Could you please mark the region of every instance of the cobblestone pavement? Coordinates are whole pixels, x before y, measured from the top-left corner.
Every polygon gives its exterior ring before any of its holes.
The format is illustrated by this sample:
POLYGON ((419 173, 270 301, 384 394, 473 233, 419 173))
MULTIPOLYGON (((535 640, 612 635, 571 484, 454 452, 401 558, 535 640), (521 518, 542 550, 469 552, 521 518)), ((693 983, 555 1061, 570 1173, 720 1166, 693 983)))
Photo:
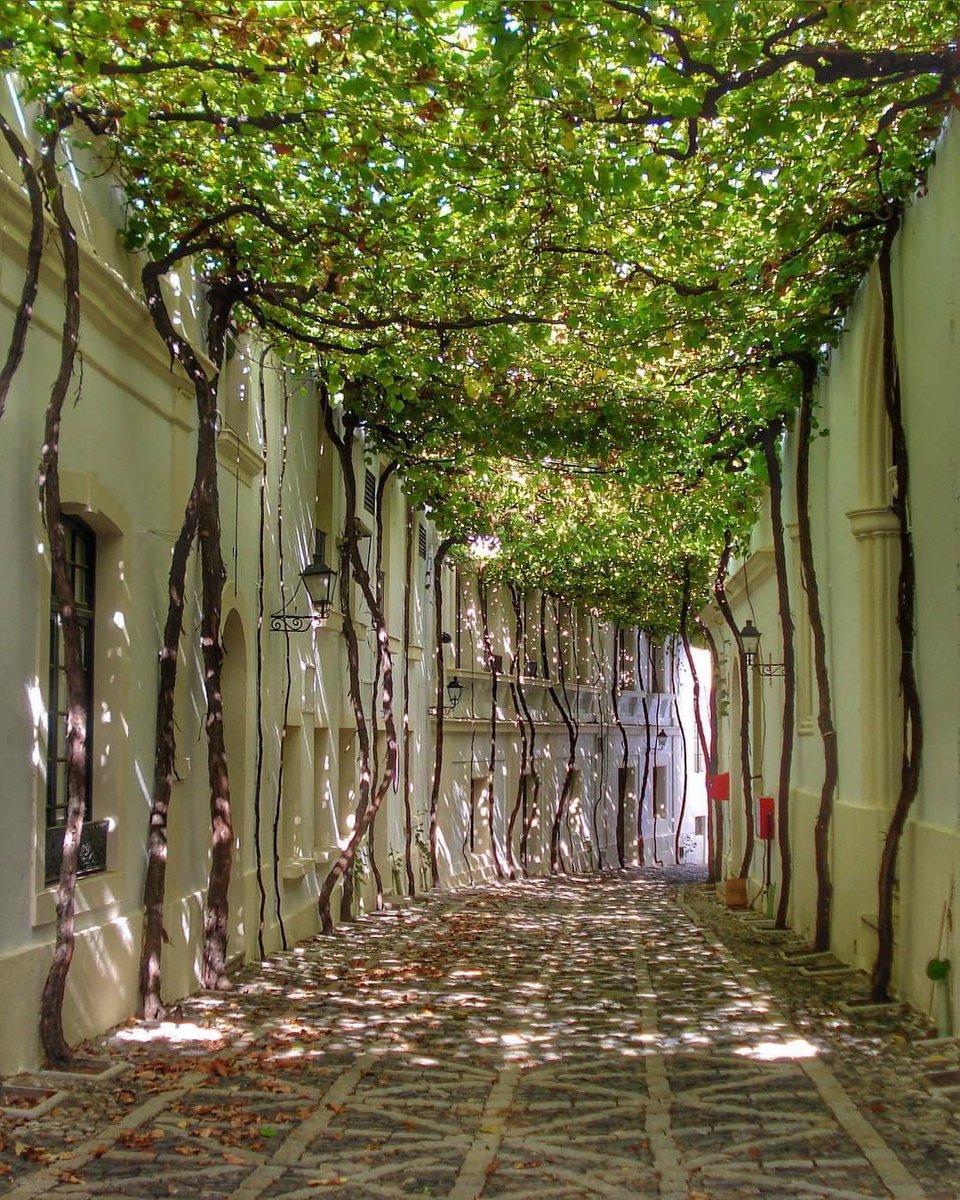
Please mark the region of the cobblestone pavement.
POLYGON ((838 1001, 866 989, 863 976, 812 976, 782 956, 790 940, 767 933, 751 918, 730 914, 690 875, 635 872, 480 887, 429 898, 299 946, 243 973, 235 991, 185 1001, 177 1023, 122 1027, 87 1052, 129 1065, 120 1075, 74 1078, 63 1085, 70 1094, 43 1117, 4 1119, 0 1129, 0 1194, 12 1197, 232 1197, 236 1200, 295 1198, 485 1197, 572 1200, 576 1197, 724 1197, 951 1198, 960 1196, 960 1126, 950 1092, 936 1087, 960 1076, 960 1054, 954 1041, 931 1041, 922 1021, 906 1012, 845 1017, 838 1001))

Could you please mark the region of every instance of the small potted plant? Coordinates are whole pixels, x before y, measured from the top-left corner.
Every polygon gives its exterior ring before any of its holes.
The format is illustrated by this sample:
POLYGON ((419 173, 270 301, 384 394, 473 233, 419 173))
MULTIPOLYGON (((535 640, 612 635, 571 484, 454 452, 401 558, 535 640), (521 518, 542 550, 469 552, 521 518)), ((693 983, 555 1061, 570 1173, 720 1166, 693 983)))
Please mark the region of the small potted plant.
POLYGON ((418 820, 414 828, 414 839, 419 855, 419 867, 421 890, 426 891, 431 887, 430 849, 422 822, 418 820))
POLYGON ((393 892, 398 896, 405 895, 404 882, 405 865, 403 855, 397 850, 391 847, 388 854, 390 860, 393 892))

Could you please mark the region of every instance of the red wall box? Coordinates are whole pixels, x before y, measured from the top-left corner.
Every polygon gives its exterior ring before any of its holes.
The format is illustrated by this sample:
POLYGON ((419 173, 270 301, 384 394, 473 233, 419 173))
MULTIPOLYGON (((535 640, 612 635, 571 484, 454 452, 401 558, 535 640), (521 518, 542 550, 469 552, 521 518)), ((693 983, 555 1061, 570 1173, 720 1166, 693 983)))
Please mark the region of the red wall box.
POLYGON ((774 820, 775 802, 772 796, 761 796, 758 801, 759 807, 758 837, 763 840, 772 840, 774 835, 774 820))
POLYGON ((708 778, 708 794, 710 798, 716 801, 729 801, 730 795, 730 777, 729 773, 723 773, 708 778))

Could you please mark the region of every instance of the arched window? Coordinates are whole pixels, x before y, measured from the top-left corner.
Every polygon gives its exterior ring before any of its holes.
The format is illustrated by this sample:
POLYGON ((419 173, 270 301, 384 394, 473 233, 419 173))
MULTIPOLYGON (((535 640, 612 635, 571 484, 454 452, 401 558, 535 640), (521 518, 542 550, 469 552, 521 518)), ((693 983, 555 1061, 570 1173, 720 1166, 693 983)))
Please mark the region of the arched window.
MULTIPOLYGON (((53 586, 51 592, 49 687, 47 746, 46 846, 45 876, 48 883, 56 879, 58 875, 67 810, 67 761, 66 757, 67 689, 57 597, 53 586)), ((87 794, 85 824, 93 816, 92 774, 92 722, 89 718, 92 709, 93 689, 95 576, 96 540, 92 531, 77 519, 63 518, 67 564, 72 584, 81 636, 81 660, 86 686, 85 690, 87 714, 87 794)), ((88 833, 85 827, 78 873, 83 874, 104 869, 104 857, 90 841, 93 830, 88 833)))

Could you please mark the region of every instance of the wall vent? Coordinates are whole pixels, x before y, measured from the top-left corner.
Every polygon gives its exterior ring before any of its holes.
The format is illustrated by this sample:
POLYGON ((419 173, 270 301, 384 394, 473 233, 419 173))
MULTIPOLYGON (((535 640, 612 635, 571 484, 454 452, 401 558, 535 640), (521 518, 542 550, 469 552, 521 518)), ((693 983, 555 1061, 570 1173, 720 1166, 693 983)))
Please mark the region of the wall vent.
POLYGON ((364 508, 372 514, 375 513, 376 503, 377 482, 375 474, 370 470, 366 468, 364 479, 364 508))

